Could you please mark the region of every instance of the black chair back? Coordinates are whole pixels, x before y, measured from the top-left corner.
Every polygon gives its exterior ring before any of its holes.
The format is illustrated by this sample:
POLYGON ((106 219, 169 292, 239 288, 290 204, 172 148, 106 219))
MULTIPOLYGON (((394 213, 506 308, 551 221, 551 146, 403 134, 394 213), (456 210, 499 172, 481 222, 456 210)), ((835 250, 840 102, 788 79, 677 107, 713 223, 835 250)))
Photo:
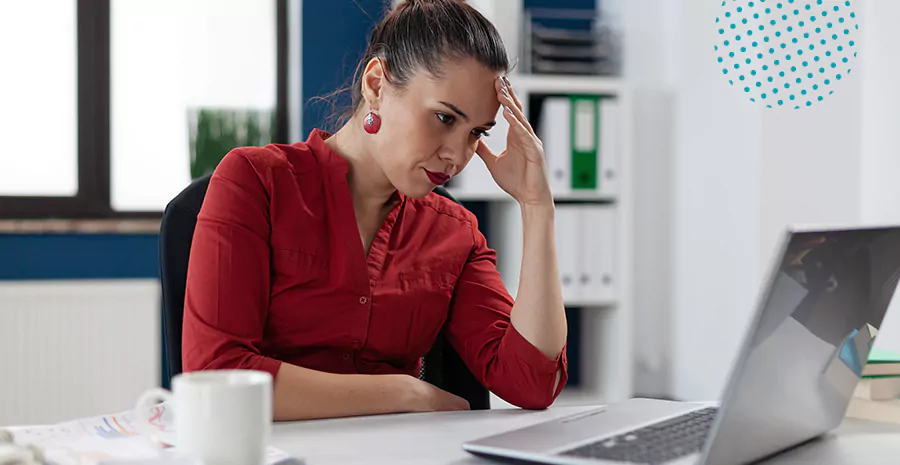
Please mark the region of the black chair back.
POLYGON ((211 176, 207 175, 194 181, 170 202, 164 210, 159 235, 160 274, 163 300, 163 313, 164 347, 166 357, 166 385, 170 384, 171 379, 182 372, 182 330, 187 273, 191 246, 197 219, 211 176))
MULTIPOLYGON (((194 181, 168 204, 163 215, 159 236, 160 270, 163 300, 164 347, 166 358, 166 386, 170 383, 172 377, 182 372, 182 330, 187 273, 191 246, 197 219, 212 175, 207 175, 194 181)), ((490 393, 474 376, 458 354, 444 337, 440 336, 424 359, 420 378, 438 387, 467 400, 473 410, 485 410, 490 408, 490 393)), ((435 192, 456 202, 454 198, 442 187, 437 187, 435 192)))

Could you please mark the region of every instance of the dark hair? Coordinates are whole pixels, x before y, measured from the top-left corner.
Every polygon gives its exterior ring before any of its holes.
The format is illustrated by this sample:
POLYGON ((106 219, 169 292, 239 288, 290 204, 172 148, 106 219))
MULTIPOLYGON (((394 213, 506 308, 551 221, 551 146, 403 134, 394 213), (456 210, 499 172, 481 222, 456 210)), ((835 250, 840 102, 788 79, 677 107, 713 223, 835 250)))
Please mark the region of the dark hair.
POLYGON ((351 105, 340 118, 341 122, 348 120, 358 109, 363 102, 361 92, 361 80, 367 63, 374 58, 379 58, 385 70, 387 80, 396 87, 402 89, 417 71, 424 70, 439 78, 447 61, 455 59, 472 58, 492 71, 505 72, 509 71, 509 61, 500 35, 492 23, 463 0, 406 0, 389 12, 373 31, 366 50, 356 69, 351 90, 351 105))

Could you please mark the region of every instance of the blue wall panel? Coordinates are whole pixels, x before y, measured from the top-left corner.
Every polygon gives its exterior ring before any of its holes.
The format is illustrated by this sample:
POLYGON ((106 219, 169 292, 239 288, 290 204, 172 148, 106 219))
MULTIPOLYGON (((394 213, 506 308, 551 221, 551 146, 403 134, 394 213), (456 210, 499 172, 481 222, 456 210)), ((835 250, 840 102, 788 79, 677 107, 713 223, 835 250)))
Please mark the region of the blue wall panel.
POLYGON ((329 125, 329 119, 335 109, 340 113, 350 105, 350 91, 345 92, 332 100, 336 108, 327 103, 310 99, 326 96, 335 91, 350 86, 358 61, 362 58, 370 34, 387 10, 389 2, 382 0, 331 0, 327 1, 304 1, 302 9, 302 74, 303 122, 302 135, 304 139, 314 127, 333 131, 339 129, 329 125))
POLYGON ((154 234, 141 235, 95 234, 1 234, 0 239, 0 280, 94 279, 139 278, 159 278, 158 236, 154 234))

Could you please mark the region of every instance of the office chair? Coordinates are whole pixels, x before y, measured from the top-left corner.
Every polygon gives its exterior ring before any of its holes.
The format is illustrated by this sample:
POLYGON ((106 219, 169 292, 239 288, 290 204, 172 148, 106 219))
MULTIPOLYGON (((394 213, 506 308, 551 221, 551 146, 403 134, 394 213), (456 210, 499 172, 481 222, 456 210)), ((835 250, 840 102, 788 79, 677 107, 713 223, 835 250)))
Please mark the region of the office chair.
MULTIPOLYGON (((194 181, 170 202, 164 210, 159 236, 160 271, 163 299, 164 348, 167 362, 166 371, 167 382, 182 371, 182 330, 187 273, 191 246, 197 218, 212 175, 207 175, 194 181)), ((472 410, 486 410, 490 408, 489 392, 472 374, 450 343, 441 335, 424 358, 419 378, 468 401, 472 410)), ((451 200, 456 201, 443 187, 437 187, 435 192, 451 200)))

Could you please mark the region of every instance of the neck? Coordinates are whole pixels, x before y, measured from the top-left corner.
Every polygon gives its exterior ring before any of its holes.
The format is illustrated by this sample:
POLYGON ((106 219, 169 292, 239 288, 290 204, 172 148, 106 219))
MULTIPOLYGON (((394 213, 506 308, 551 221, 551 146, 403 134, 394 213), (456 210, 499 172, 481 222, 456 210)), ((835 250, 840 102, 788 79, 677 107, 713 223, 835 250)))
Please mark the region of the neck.
POLYGON ((324 141, 326 145, 343 157, 349 165, 348 176, 348 182, 355 207, 358 215, 365 212, 379 212, 395 200, 396 189, 385 176, 381 167, 375 159, 371 151, 370 136, 363 132, 361 123, 355 116, 336 133, 324 141))

